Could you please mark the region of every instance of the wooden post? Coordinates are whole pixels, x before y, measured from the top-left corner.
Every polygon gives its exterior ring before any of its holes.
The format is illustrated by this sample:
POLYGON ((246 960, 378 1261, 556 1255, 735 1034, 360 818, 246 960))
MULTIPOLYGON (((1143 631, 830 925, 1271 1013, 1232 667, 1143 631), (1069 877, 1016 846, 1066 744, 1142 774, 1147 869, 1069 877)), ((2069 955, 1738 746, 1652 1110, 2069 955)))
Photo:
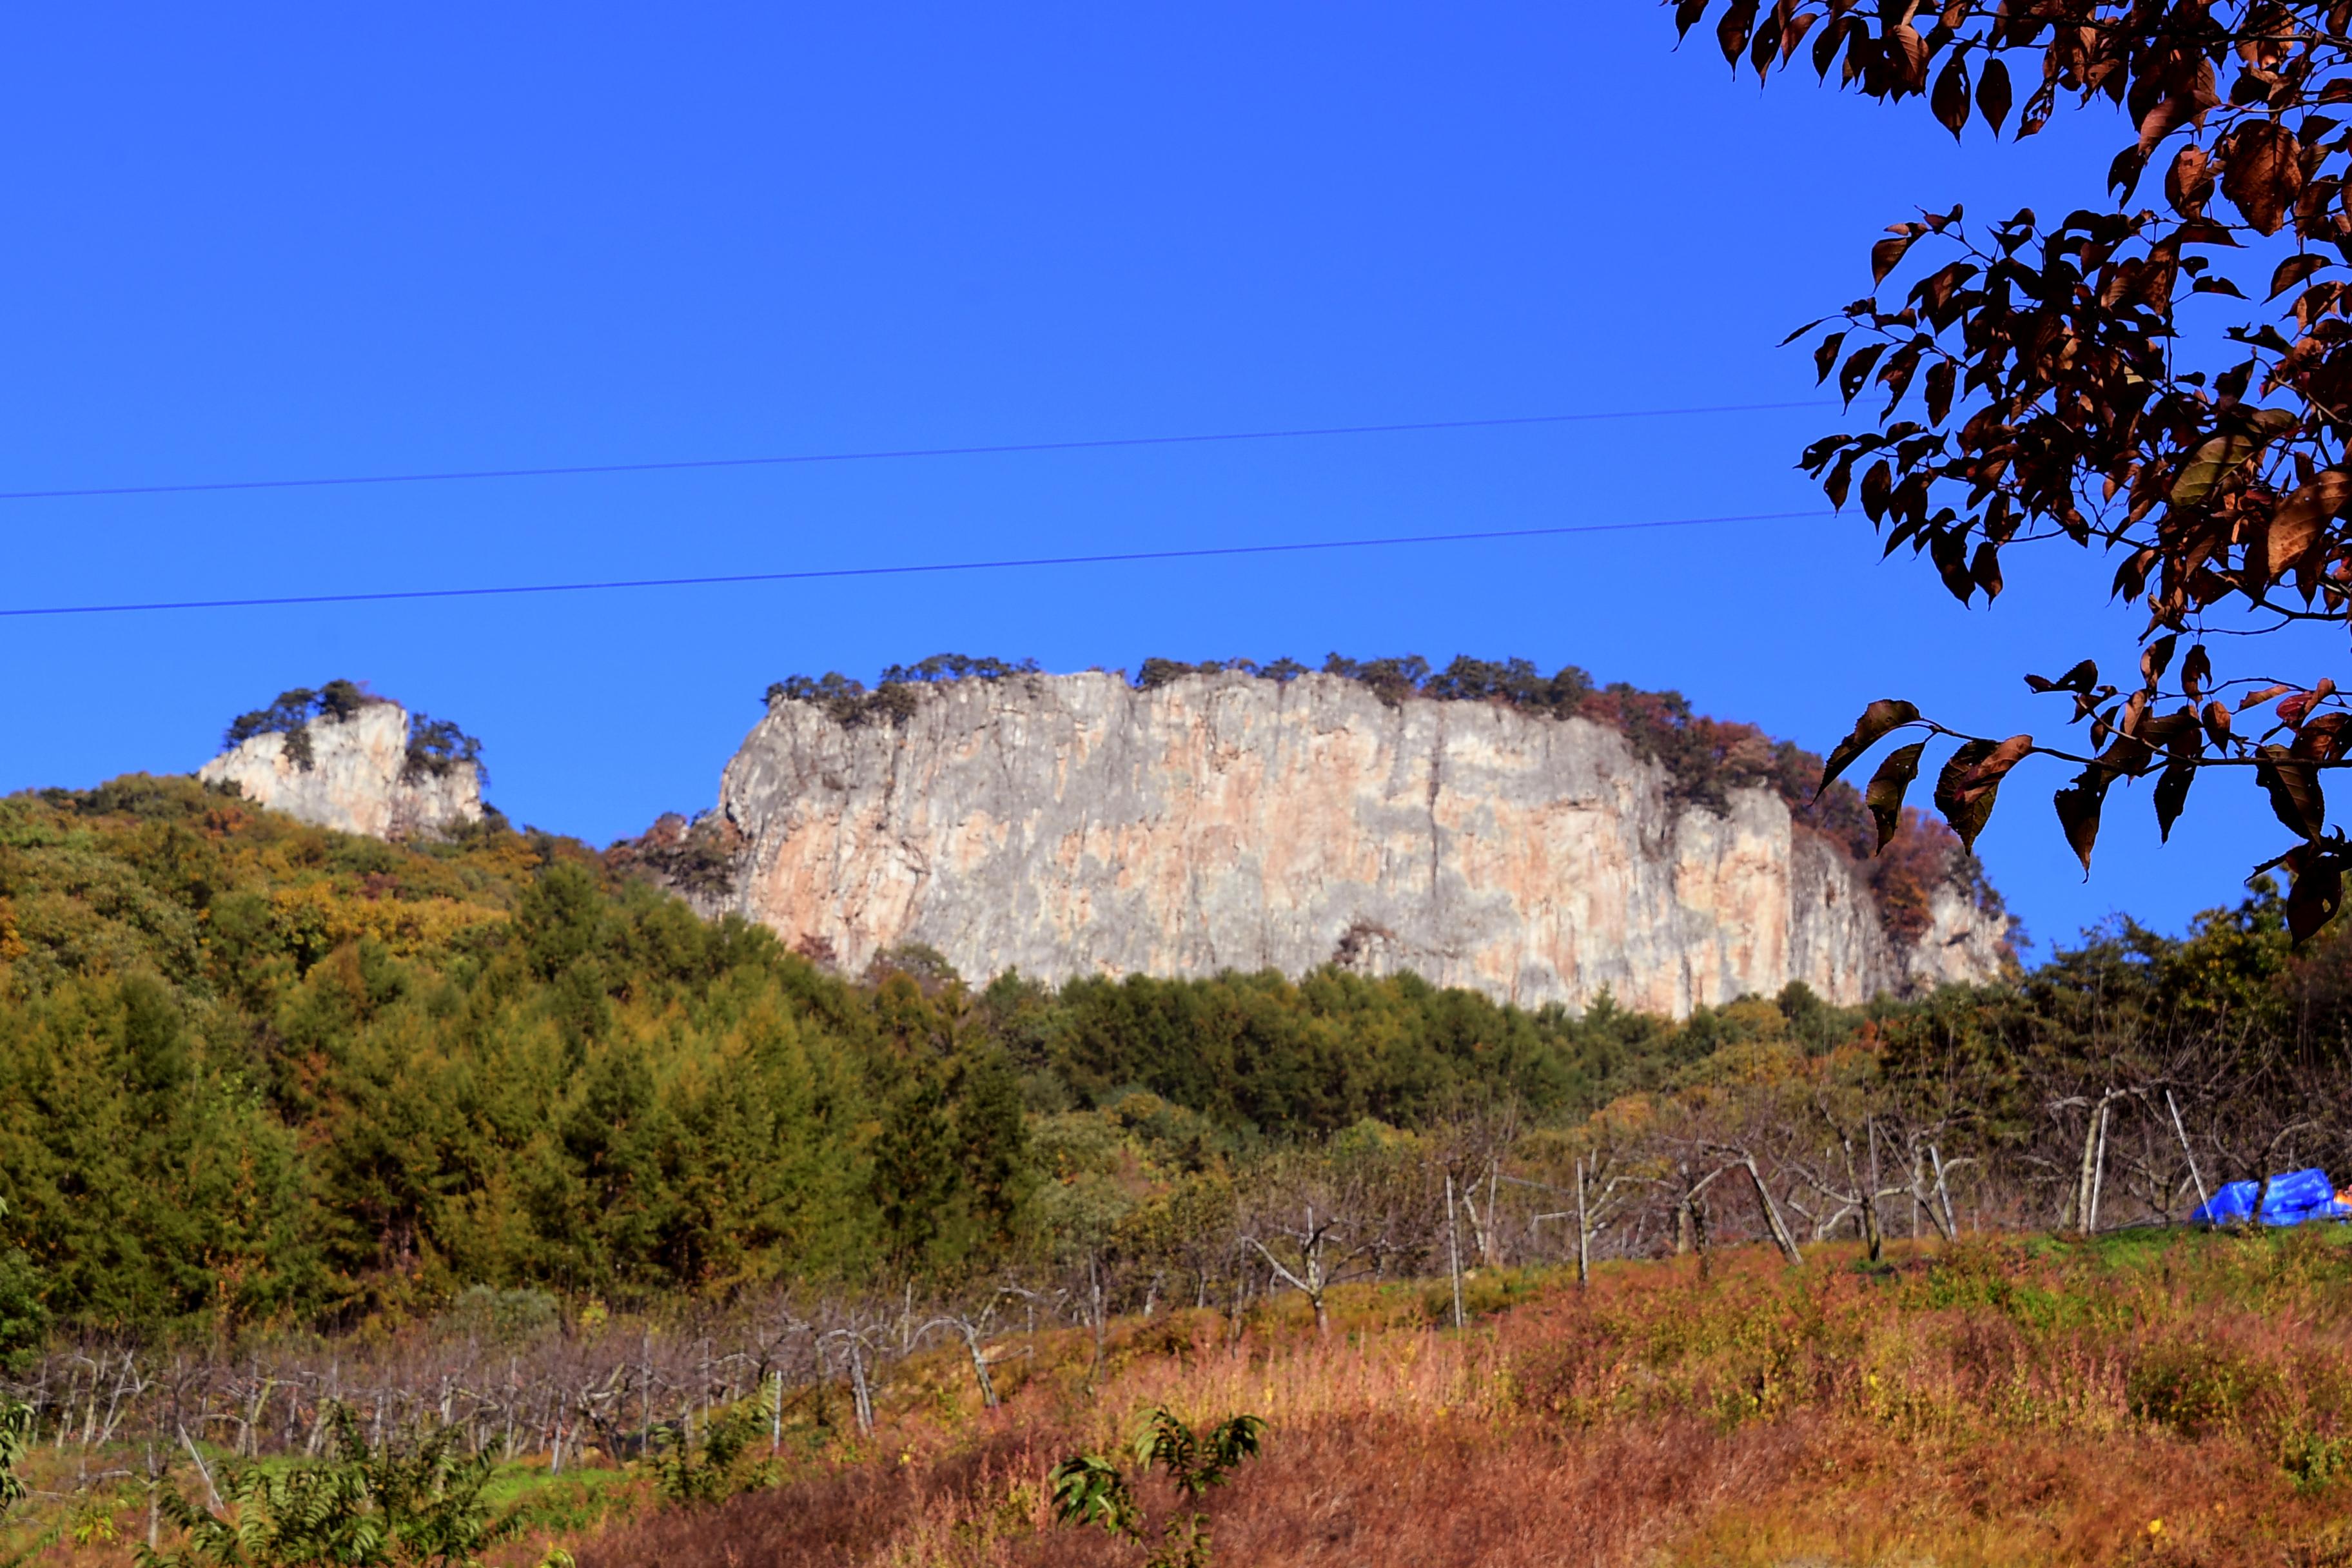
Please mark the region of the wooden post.
POLYGON ((2088 1206, 2085 1215, 2084 1235, 2096 1235, 2098 1212, 2103 1188, 2105 1150, 2109 1115, 2108 1098, 2103 1097, 2098 1109, 2095 1148, 2088 1206))
POLYGON ((1454 1200, 1454 1181, 1450 1166, 1445 1174, 1445 1199, 1447 1247, 1452 1293, 1452 1310, 1453 1326, 1459 1331, 1465 1325, 1465 1318, 1454 1200))
POLYGON ((1585 1162, 1580 1157, 1576 1163, 1577 1275, 1580 1289, 1589 1286, 1590 1269, 1589 1248, 1590 1231, 1587 1218, 1585 1162))
POLYGON ((2199 1195, 2200 1209, 2210 1210, 2210 1200, 2201 1178, 2189 1141, 2171 1092, 2168 1087, 2165 1092, 2166 1102, 2189 1168, 2192 1179, 2199 1195))

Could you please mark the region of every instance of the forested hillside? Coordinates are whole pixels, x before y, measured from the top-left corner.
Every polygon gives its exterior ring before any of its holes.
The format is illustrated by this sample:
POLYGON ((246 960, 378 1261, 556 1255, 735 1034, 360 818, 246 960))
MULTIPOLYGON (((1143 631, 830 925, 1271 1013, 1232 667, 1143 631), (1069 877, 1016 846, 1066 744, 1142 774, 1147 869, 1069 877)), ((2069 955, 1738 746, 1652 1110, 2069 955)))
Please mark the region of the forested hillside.
POLYGON ((1018 1256, 1049 1254, 1107 1216, 1045 1200, 1043 1176, 1112 1168, 1139 1198, 1268 1141, 1318 1135, 1369 1117, 1403 1125, 1503 1102, 1562 1115, 1667 1067, 1672 1032, 1644 1019, 1528 1015, 1404 978, 1084 983, 1055 995, 1009 976, 977 995, 919 952, 853 979, 830 974, 736 920, 705 924, 675 898, 611 872, 582 844, 493 824, 457 842, 404 847, 309 827, 179 778, 126 777, 88 793, 52 791, 0 800, 0 1197, 6 1201, 4 1320, 100 1329, 325 1321, 429 1306, 467 1284, 535 1285, 583 1296, 726 1289, 784 1277, 862 1281, 885 1272, 956 1275, 1018 1256))
POLYGON ((1859 1226, 2071 1226, 2185 1214, 2196 1184, 2345 1153, 2346 950, 2326 940, 2295 958, 2267 893, 2175 942, 2125 925, 2064 952, 2019 984, 1841 1012, 1795 988, 1669 1023, 1598 1005, 1579 1018, 1353 973, 1075 983, 1055 993, 1009 975, 976 991, 920 950, 841 976, 735 920, 711 922, 576 842, 489 823, 456 842, 399 846, 307 827, 183 778, 125 777, 90 792, 47 791, 0 800, 0 1335, 26 1349, 46 1331, 162 1335, 394 1321, 437 1310, 470 1286, 531 1289, 623 1310, 797 1282, 850 1294, 909 1285, 941 1300, 989 1279, 1087 1278, 1114 1309, 1181 1287, 1201 1301, 1267 1289, 1286 1192, 1345 1222, 1346 1252, 1291 1264, 1389 1275, 1441 1267, 1433 1182, 1453 1172, 1484 1258, 1541 1260, 1573 1244, 1559 1217, 1579 1165, 1596 1183, 1590 1246, 1619 1255, 1764 1236, 1765 1214, 1717 1174, 1738 1151, 1812 1238, 1859 1226))

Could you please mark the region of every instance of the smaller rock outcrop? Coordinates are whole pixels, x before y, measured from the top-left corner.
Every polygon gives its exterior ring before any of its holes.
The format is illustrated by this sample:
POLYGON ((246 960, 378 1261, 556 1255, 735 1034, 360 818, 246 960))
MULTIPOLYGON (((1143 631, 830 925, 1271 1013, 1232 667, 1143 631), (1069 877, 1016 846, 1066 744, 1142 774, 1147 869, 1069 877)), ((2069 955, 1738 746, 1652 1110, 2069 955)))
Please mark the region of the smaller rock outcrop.
POLYGON ((391 840, 439 837, 483 819, 482 776, 478 744, 449 725, 412 714, 397 702, 365 695, 345 682, 333 682, 324 693, 286 692, 273 708, 244 716, 229 730, 227 749, 198 770, 197 778, 209 784, 235 784, 245 799, 320 826, 391 840))

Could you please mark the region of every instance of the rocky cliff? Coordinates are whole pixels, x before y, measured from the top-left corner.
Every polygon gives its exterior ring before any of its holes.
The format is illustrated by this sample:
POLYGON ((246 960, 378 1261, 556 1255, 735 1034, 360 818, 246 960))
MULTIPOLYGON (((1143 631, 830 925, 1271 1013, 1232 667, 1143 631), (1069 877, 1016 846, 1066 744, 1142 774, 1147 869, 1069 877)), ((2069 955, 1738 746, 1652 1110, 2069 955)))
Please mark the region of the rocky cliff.
POLYGON ((246 799, 320 826, 390 839, 436 836, 482 818, 480 769, 474 761, 420 756, 413 743, 411 715, 397 702, 368 699, 346 716, 321 713, 296 729, 253 733, 204 765, 196 776, 208 784, 236 784, 246 799))
POLYGON ((1672 805, 1668 778, 1612 728, 1486 702, 1383 700, 1361 682, 1328 676, 1190 675, 1145 691, 1101 672, 941 682, 885 719, 845 722, 821 703, 779 697, 725 771, 717 816, 698 831, 733 862, 698 901, 738 910, 853 971, 896 944, 926 943, 975 979, 1012 969, 1049 981, 1092 973, 1183 976, 1274 968, 1295 975, 1335 960, 1370 973, 1403 970, 1524 1005, 1585 1005, 1606 989, 1621 1005, 1675 1015, 1800 980, 1841 1004, 2000 973, 2007 922, 1956 884, 1936 887, 1916 941, 1891 936, 1862 868, 1831 840, 1796 825, 1779 795, 1760 787, 1730 790, 1719 808, 1672 805))

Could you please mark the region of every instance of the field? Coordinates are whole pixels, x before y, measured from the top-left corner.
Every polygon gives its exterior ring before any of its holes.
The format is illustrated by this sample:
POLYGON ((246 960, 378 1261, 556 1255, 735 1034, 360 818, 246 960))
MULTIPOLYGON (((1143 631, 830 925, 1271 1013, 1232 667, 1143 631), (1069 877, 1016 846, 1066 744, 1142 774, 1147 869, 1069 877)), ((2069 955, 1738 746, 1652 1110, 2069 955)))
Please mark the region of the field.
MULTIPOLYGON (((1142 1564, 1146 1547, 1053 1521, 1045 1473, 1073 1451, 1120 1455, 1143 1411, 1162 1404, 1200 1426, 1244 1411, 1268 1421, 1263 1453, 1202 1501, 1217 1562, 1231 1564, 1701 1564, 2352 1563, 2352 1246, 2339 1230, 2253 1237, 2138 1231, 2084 1245, 2003 1238, 1892 1249, 1882 1266, 1826 1247, 1793 1271, 1759 1248, 1601 1267, 1587 1290, 1561 1275, 1488 1271, 1467 1281, 1470 1327, 1454 1331, 1444 1283, 1360 1287, 1339 1295, 1324 1336, 1295 1297, 1235 1325, 1208 1311, 1117 1320, 1100 1354, 1084 1330, 1008 1337, 989 1346, 1001 1407, 982 1409, 969 1358, 943 1352, 902 1365, 861 1437, 840 1390, 797 1391, 780 1446, 766 1417, 715 1501, 665 1503, 656 1464, 604 1461, 550 1479, 541 1462, 506 1467, 491 1495, 527 1509, 526 1526, 491 1561, 528 1568, 561 1546, 583 1568, 751 1568, 759 1564, 1142 1564)), ((36 1495, 12 1531, 33 1563, 127 1562, 146 1528, 132 1457, 115 1458, 129 1471, 115 1513, 36 1495)), ((43 1468, 108 1462, 60 1449, 40 1456, 34 1485, 56 1494, 72 1479, 43 1468)), ((1139 1488, 1154 1539, 1178 1500, 1157 1480, 1139 1488)))

